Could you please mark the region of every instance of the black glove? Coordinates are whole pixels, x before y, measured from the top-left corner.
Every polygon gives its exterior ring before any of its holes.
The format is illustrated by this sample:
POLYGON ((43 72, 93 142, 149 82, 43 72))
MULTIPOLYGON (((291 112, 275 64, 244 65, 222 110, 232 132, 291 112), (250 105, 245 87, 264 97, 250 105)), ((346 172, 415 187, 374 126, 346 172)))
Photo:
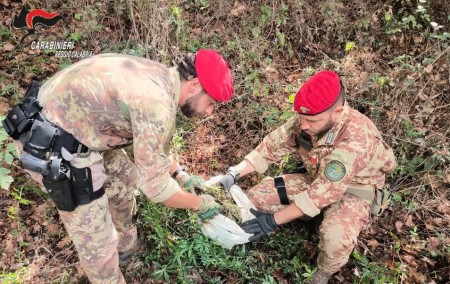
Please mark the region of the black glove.
POLYGON ((224 174, 218 182, 223 188, 224 190, 228 191, 231 187, 233 185, 237 182, 240 177, 240 175, 239 171, 238 171, 232 167, 230 167, 225 175, 224 174))
POLYGON ((273 234, 276 229, 278 228, 278 224, 275 222, 274 215, 270 213, 266 213, 252 209, 249 209, 251 213, 256 216, 256 218, 246 221, 241 224, 241 228, 247 233, 255 235, 251 237, 250 236, 249 241, 253 241, 258 240, 263 237, 273 234))

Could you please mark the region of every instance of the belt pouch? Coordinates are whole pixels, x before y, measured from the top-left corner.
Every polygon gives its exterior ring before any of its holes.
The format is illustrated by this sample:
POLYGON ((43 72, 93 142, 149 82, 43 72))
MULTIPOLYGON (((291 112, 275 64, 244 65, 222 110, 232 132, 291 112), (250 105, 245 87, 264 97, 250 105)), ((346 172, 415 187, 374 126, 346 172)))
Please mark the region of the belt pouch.
POLYGON ((29 128, 31 126, 32 120, 27 118, 21 108, 17 105, 8 113, 7 118, 2 121, 3 126, 7 132, 12 138, 16 140, 19 138, 20 134, 26 132, 29 128))
POLYGON ((46 153, 50 151, 57 131, 57 128, 48 123, 37 120, 35 120, 31 128, 28 139, 24 145, 24 150, 30 154, 40 159, 44 159, 46 153))

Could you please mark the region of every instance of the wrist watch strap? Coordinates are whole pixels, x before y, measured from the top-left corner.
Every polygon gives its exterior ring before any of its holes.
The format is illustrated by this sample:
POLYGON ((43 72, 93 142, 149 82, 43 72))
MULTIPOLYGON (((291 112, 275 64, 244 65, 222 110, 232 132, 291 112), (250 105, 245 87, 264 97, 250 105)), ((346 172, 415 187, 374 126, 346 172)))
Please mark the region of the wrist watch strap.
POLYGON ((170 176, 175 179, 178 174, 183 171, 185 171, 185 168, 183 166, 179 166, 175 172, 170 176))
POLYGON ((240 172, 236 169, 234 167, 230 167, 227 172, 227 174, 229 174, 234 178, 234 182, 237 182, 240 178, 240 172))

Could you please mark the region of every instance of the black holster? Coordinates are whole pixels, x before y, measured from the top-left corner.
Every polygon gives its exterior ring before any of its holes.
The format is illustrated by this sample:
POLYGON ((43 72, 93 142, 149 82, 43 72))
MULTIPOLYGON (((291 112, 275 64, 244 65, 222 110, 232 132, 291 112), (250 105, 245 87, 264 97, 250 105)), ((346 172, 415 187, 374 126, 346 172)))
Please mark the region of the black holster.
POLYGON ((59 210, 66 211, 74 211, 78 205, 87 204, 101 197, 105 192, 103 187, 94 192, 93 188, 92 177, 90 168, 76 168, 63 161, 64 165, 60 165, 62 170, 58 175, 49 174, 43 178, 43 182, 50 196, 59 210), (67 166, 69 170, 64 172, 67 166))
POLYGON ((42 180, 45 187, 48 193, 58 209, 64 211, 73 211, 77 206, 74 199, 72 187, 69 178, 63 174, 55 181, 50 175, 45 176, 42 180))

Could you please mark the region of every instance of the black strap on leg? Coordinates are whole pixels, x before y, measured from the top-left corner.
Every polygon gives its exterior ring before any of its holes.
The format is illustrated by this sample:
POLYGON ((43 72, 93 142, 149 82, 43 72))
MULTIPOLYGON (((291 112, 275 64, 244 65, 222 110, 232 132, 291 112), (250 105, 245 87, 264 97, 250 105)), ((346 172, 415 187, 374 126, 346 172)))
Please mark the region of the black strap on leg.
POLYGON ((75 197, 76 202, 77 200, 77 205, 82 205, 90 203, 95 200, 103 196, 105 193, 104 187, 102 187, 96 191, 92 191, 89 193, 83 195, 79 195, 75 197))
POLYGON ((101 188, 96 191, 93 191, 92 195, 91 193, 91 200, 95 200, 101 197, 105 194, 105 190, 103 186, 101 188))
POLYGON ((77 168, 69 164, 70 170, 70 179, 72 187, 72 193, 74 197, 76 206, 77 205, 87 204, 96 199, 102 196, 105 192, 103 187, 96 191, 94 191, 91 170, 89 167, 83 168, 77 168))
POLYGON ((283 205, 289 205, 289 201, 286 190, 285 183, 283 177, 279 176, 274 178, 274 184, 276 188, 280 199, 280 203, 283 205))

